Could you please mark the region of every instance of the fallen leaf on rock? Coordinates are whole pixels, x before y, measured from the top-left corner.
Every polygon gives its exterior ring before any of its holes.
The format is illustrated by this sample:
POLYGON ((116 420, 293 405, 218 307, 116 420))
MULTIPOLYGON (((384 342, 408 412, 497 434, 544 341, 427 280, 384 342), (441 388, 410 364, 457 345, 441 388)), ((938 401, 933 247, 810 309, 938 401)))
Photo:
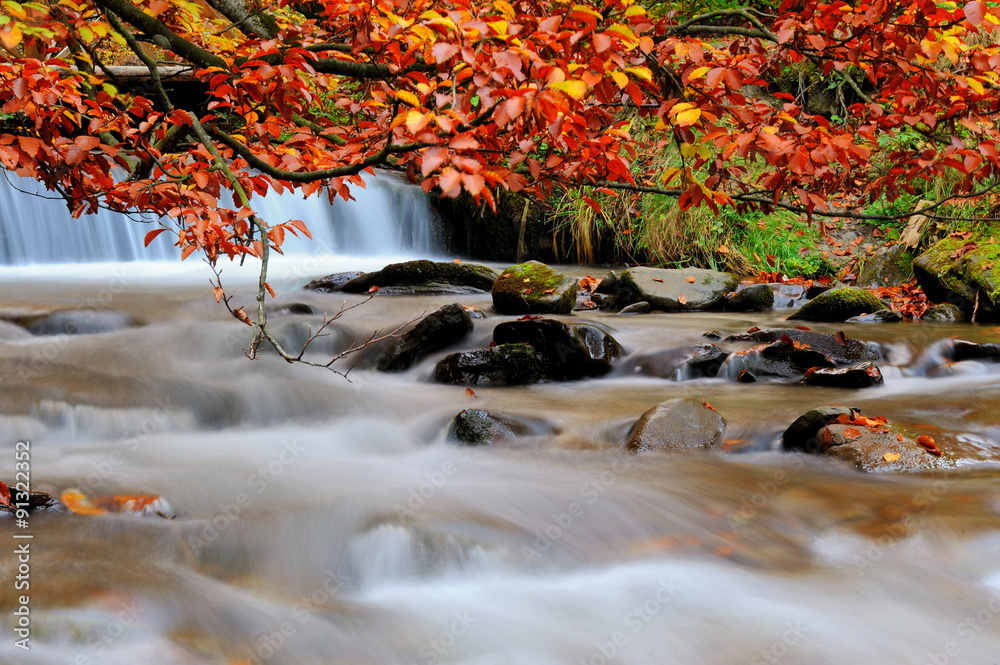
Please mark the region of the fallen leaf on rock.
POLYGON ((696 280, 697 279, 693 276, 690 276, 686 277, 686 282, 690 283, 694 283, 696 280))
POLYGON ((901 442, 905 439, 904 438, 902 434, 898 434, 897 439, 900 443, 901 442))
POLYGON ((843 346, 847 346, 847 339, 845 333, 842 331, 837 331, 834 336, 836 341, 843 346))
POLYGON ((377 286, 373 285, 368 291, 368 293, 376 293, 380 288, 381 287, 377 286))
POLYGON ((936 456, 940 456, 943 454, 937 447, 935 441, 932 437, 926 435, 917 436, 916 442, 923 447, 930 453, 936 456))
POLYGON ((473 398, 478 398, 478 395, 470 388, 466 388, 466 395, 473 398))
POLYGON ((757 332, 761 330, 759 327, 752 327, 745 332, 749 333, 753 333, 757 332))
POLYGON ((678 296, 678 301, 681 305, 685 305, 687 304, 687 300, 685 296, 685 295, 682 294, 678 296))
POLYGON ((795 326, 795 329, 800 330, 807 331, 811 331, 811 329, 807 327, 803 326, 795 326))
POLYGON ((861 431, 855 428, 848 427, 843 430, 843 435, 846 440, 851 441, 856 439, 861 436, 861 431))
POLYGON ((543 291, 544 294, 553 294, 555 291, 554 287, 543 291))
POLYGON ((661 278, 654 278, 656 277, 652 278, 652 281, 659 282, 661 283, 665 281, 661 278))
POLYGON ((580 279, 579 286, 582 290, 592 292, 595 290, 602 280, 593 277, 588 275, 580 279))
POLYGON ((532 287, 528 287, 527 289, 526 287, 523 291, 524 294, 528 294, 532 293, 533 289, 532 287))
POLYGON ((705 407, 712 410, 717 411, 717 409, 704 399, 703 398, 703 403, 705 407))
POLYGON ((527 314, 517 319, 517 321, 529 321, 534 320, 543 319, 544 317, 540 315, 527 314))
POLYGON ((875 366, 871 366, 866 369, 866 373, 871 377, 876 378, 880 375, 880 370, 875 366))
POLYGON ((896 461, 900 459, 901 455, 900 453, 886 453, 883 455, 883 459, 890 462, 896 461))
POLYGON ((950 258, 955 259, 959 258, 969 253, 978 248, 977 243, 973 242, 969 242, 964 245, 950 254, 950 258))

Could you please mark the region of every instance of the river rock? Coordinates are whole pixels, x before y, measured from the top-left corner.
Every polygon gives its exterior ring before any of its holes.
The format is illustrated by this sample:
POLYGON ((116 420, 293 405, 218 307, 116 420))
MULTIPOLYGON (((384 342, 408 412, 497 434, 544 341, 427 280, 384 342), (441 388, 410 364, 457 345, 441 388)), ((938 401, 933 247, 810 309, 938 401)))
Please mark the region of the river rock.
POLYGON ((880 368, 874 362, 865 362, 845 368, 822 368, 805 374, 804 382, 809 385, 858 389, 881 385, 884 381, 880 368))
POLYGON ((575 280, 557 272, 545 264, 535 261, 529 261, 506 269, 491 287, 494 307, 500 314, 570 314, 576 303, 578 284, 575 280))
POLYGON ((876 361, 881 359, 881 353, 878 345, 844 336, 842 343, 832 334, 798 328, 783 328, 777 329, 757 330, 750 332, 731 335, 724 341, 731 342, 751 342, 757 344, 765 344, 772 343, 786 337, 824 355, 829 360, 836 365, 846 365, 864 361, 876 361))
POLYGON ((921 318, 923 320, 939 322, 961 322, 967 320, 961 309, 952 303, 942 303, 931 306, 926 310, 921 318))
POLYGON ((546 378, 545 366, 541 355, 529 344, 502 344, 490 348, 449 355, 438 363, 435 371, 434 380, 441 383, 480 385, 522 385, 534 383, 546 378))
POLYGON ((975 343, 962 340, 950 340, 950 359, 956 362, 968 360, 973 360, 993 362, 1000 362, 1000 344, 982 343, 975 343))
POLYGON ((906 434, 890 423, 877 429, 849 424, 832 423, 821 429, 817 435, 822 450, 826 455, 852 463, 860 470, 868 472, 913 471, 929 469, 936 467, 940 458, 931 453, 906 434))
POLYGON ((866 258, 855 283, 857 287, 868 288, 874 288, 888 286, 894 286, 910 282, 913 278, 913 258, 902 244, 880 247, 872 256, 866 258))
POLYGON ((13 341, 21 339, 26 339, 32 337, 32 334, 22 327, 8 321, 0 320, 0 341, 13 341))
POLYGON ((616 295, 617 291, 616 290, 619 278, 616 272, 612 270, 605 276, 594 290, 594 294, 616 295))
POLYGON ((733 374, 748 371, 756 378, 766 377, 791 378, 803 376, 807 371, 816 368, 830 368, 836 365, 822 353, 785 336, 771 343, 731 355, 727 364, 729 369, 727 375, 734 379, 733 374))
POLYGON ((344 285, 353 280, 362 277, 365 273, 361 271, 347 271, 330 274, 307 283, 303 288, 304 289, 325 293, 340 291, 344 285))
POLYGON ((876 323, 895 323, 903 320, 902 314, 889 309, 882 309, 872 313, 853 317, 847 320, 848 323, 859 323, 863 324, 876 323))
POLYGON ((130 327, 135 323, 131 316, 118 310, 104 310, 83 309, 79 310, 64 310, 38 317, 25 318, 17 321, 33 335, 82 334, 93 334, 118 331, 130 327))
POLYGON ((639 301, 641 302, 634 303, 623 308, 618 312, 619 315, 642 314, 648 313, 651 308, 649 303, 645 301, 639 301))
POLYGON ((632 452, 660 451, 711 448, 722 440, 727 423, 719 413, 702 402, 687 398, 680 398, 666 401, 645 412, 632 427, 627 438, 626 449, 632 452))
POLYGON ((465 445, 490 445, 520 437, 540 434, 553 431, 551 427, 544 427, 539 423, 527 421, 478 409, 466 409, 457 415, 450 424, 448 432, 448 439, 465 445))
POLYGON ((653 354, 627 360, 629 364, 626 370, 638 374, 668 379, 679 378, 683 380, 698 378, 712 378, 717 376, 722 365, 729 354, 717 346, 708 344, 667 349, 653 354))
POLYGON ((536 318, 501 323, 494 328, 493 340, 500 345, 519 344, 531 344, 546 365, 546 375, 553 380, 572 380, 605 374, 611 370, 613 361, 623 354, 622 348, 615 338, 594 325, 579 323, 566 323, 552 318, 536 318))
POLYGON ((671 311, 705 310, 720 305, 726 293, 735 290, 738 284, 737 278, 731 274, 698 268, 674 269, 660 269, 641 267, 636 267, 624 270, 615 288, 621 304, 626 305, 642 301, 647 301, 652 309, 671 311))
POLYGON ((949 302, 960 308, 966 318, 972 319, 975 311, 975 321, 1000 322, 1000 245, 979 242, 976 248, 966 253, 960 253, 967 241, 949 237, 939 242, 915 259, 913 265, 916 278, 930 300, 938 302, 949 302))
POLYGON ((739 290, 724 300, 723 307, 726 311, 767 311, 773 309, 775 302, 775 293, 768 284, 755 284, 739 290))
POLYGON ((788 318, 790 320, 799 320, 823 322, 842 322, 852 317, 874 312, 885 308, 884 304, 872 293, 862 289, 851 287, 843 287, 826 291, 807 303, 788 318))
POLYGON ((796 419, 784 432, 782 438, 782 448, 786 451, 796 451, 810 453, 822 452, 823 449, 818 437, 819 431, 843 415, 850 416, 859 409, 841 406, 826 406, 811 410, 796 419))
POLYGON ((376 363, 377 368, 383 371, 397 372, 406 370, 427 354, 443 349, 460 340, 473 330, 473 323, 469 313, 458 303, 445 306, 423 318, 401 336, 395 339, 391 345, 379 358, 376 363))
POLYGON ((491 289, 499 274, 493 269, 482 265, 448 262, 435 262, 427 260, 416 260, 402 263, 391 264, 378 271, 364 274, 347 282, 340 287, 342 291, 352 293, 364 293, 377 285, 380 293, 388 295, 399 295, 416 294, 420 295, 482 293, 491 289))

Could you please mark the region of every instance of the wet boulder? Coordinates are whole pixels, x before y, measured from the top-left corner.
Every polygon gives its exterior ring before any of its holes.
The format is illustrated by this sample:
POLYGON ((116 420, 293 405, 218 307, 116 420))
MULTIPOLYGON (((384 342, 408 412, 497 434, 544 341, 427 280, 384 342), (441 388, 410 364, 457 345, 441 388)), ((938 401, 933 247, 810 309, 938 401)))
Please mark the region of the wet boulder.
POLYGON ((727 376, 734 378, 734 373, 750 372, 755 378, 769 377, 774 378, 791 378, 803 376, 809 369, 835 367, 834 363, 822 353, 790 338, 786 335, 776 341, 733 354, 727 360, 727 376))
POLYGON ((528 344, 533 347, 545 364, 547 376, 554 380, 572 380, 605 374, 611 370, 613 361, 623 354, 622 346, 609 334, 594 325, 579 323, 566 323, 552 318, 533 318, 501 323, 494 328, 493 339, 497 345, 528 344))
POLYGON ((663 451, 693 449, 709 449, 722 441, 726 426, 724 418, 716 411, 705 403, 688 398, 680 398, 666 401, 645 412, 631 428, 626 441, 626 449, 631 452, 663 451))
POLYGON ((540 421, 522 419, 478 409, 466 409, 457 415, 450 424, 447 439, 465 445, 491 445, 528 436, 537 436, 553 432, 553 428, 540 421))
POLYGON ((725 299, 722 307, 727 311, 767 311, 773 309, 775 302, 775 293, 768 284, 754 284, 737 291, 725 299))
POLYGON ((845 336, 840 332, 836 335, 800 328, 783 328, 779 329, 754 330, 728 336, 725 341, 730 342, 749 342, 757 344, 769 344, 781 340, 786 337, 804 349, 818 351, 835 365, 846 365, 864 361, 876 361, 881 359, 881 352, 876 344, 865 342, 845 336))
POLYGON ((537 261, 530 261, 507 268, 491 287, 494 307, 500 314, 569 314, 576 304, 578 284, 574 279, 568 277, 537 261))
POLYGON ((799 320, 823 322, 842 322, 852 317, 874 312, 885 308, 884 304, 872 293, 863 289, 848 287, 843 287, 826 291, 807 303, 788 318, 790 320, 799 320))
POLYGON ((844 368, 822 368, 807 372, 804 378, 804 382, 809 385, 857 389, 871 387, 883 384, 884 380, 880 368, 874 362, 866 362, 844 368))
POLYGON ((386 351, 376 361, 377 368, 383 371, 395 372, 407 370, 422 357, 430 353, 444 349, 462 339, 473 330, 473 323, 469 313, 458 303, 445 306, 423 318, 399 337, 395 339, 386 351))
POLYGON ((913 258, 902 243, 879 248, 872 256, 866 258, 855 283, 858 287, 867 288, 874 288, 888 286, 894 286, 910 282, 913 278, 913 258))
POLYGON ((642 314, 648 313, 651 308, 649 303, 645 301, 639 301, 641 302, 634 303, 623 308, 618 312, 619 315, 642 314))
POLYGON ((997 244, 977 243, 949 237, 935 244, 913 261, 914 275, 930 300, 938 302, 947 302, 956 305, 968 319, 972 319, 975 312, 975 321, 1000 322, 1000 262, 997 255, 997 244))
POLYGON ((951 303, 943 303, 931 306, 923 313, 922 320, 940 322, 961 322, 967 319, 959 307, 951 303))
POLYGON ((475 385, 522 385, 535 383, 547 378, 545 365, 542 356, 529 344, 502 344, 485 349, 451 354, 439 362, 435 370, 434 380, 440 383, 475 385))
POLYGON ((950 351, 949 355, 951 360, 957 362, 969 360, 973 360, 991 362, 1000 362, 1000 344, 984 343, 975 343, 962 340, 949 340, 950 351))
POLYGON ((863 324, 876 323, 895 323, 900 322, 904 319, 901 314, 890 309, 882 309, 872 313, 853 317, 847 320, 848 323, 859 323, 863 324))
POLYGON ((311 281, 302 287, 303 289, 326 293, 340 291, 344 285, 353 280, 362 277, 365 273, 361 271, 346 271, 331 274, 311 281))
POLYGON ((703 344, 668 349, 655 353, 628 360, 627 372, 668 379, 679 379, 712 378, 718 375, 719 371, 729 354, 715 345, 703 344))
POLYGON ((917 443, 917 441, 890 423, 880 427, 866 427, 853 424, 843 424, 838 422, 830 424, 819 431, 818 436, 824 454, 852 463, 859 470, 868 472, 911 471, 932 469, 939 465, 939 456, 917 443))
POLYGON ((851 417, 859 409, 837 405, 821 407, 809 411, 798 418, 784 431, 782 438, 782 448, 786 451, 796 451, 810 453, 822 452, 823 448, 818 437, 819 431, 842 416, 851 417))
POLYGON ((417 260, 401 263, 391 264, 377 271, 364 274, 347 282, 340 287, 342 291, 352 293, 366 293, 374 287, 379 287, 379 292, 388 295, 415 295, 484 293, 490 291, 499 274, 493 269, 482 265, 448 262, 435 262, 427 260, 417 260))
POLYGON ((671 311, 705 310, 720 306, 726 293, 735 290, 738 284, 737 278, 731 274, 698 268, 674 269, 661 269, 637 267, 624 270, 614 288, 622 305, 643 301, 647 301, 652 309, 671 311))
POLYGON ((34 335, 51 335, 66 334, 70 335, 85 334, 93 334, 118 331, 132 326, 136 323, 131 316, 123 312, 116 310, 79 309, 57 311, 46 315, 19 319, 17 322, 34 335))

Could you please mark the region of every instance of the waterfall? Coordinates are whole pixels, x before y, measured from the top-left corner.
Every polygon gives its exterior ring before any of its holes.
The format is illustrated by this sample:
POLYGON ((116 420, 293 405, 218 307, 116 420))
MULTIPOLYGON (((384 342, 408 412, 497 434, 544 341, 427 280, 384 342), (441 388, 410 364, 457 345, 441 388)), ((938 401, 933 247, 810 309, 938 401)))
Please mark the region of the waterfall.
MULTIPOLYGON (((345 254, 363 256, 430 256, 443 254, 438 218, 432 211, 422 190, 389 173, 381 173, 376 177, 366 177, 367 188, 352 187, 353 201, 336 200, 332 205, 324 195, 305 199, 298 193, 270 194, 253 202, 259 213, 272 224, 294 219, 303 219, 313 236, 313 241, 286 236, 284 252, 295 254, 345 254)), ((148 247, 143 247, 144 235, 157 226, 155 216, 129 216, 104 210, 73 220, 63 200, 34 181, 5 172, 0 184, 0 265, 13 266, 40 264, 177 260, 180 252, 172 243, 173 233, 160 234, 148 247)))

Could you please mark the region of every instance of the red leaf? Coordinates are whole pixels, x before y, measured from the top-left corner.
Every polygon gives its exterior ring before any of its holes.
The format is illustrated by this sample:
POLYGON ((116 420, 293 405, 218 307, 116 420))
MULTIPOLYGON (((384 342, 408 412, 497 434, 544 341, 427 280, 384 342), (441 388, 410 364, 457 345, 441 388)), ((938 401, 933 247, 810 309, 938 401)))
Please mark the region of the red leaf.
POLYGON ((843 431, 843 435, 846 440, 851 441, 856 439, 861 436, 861 431, 855 428, 850 427, 846 427, 843 431))
POLYGON ((977 26, 982 23, 988 10, 986 1, 974 1, 966 3, 964 10, 966 18, 972 25, 977 26))
POLYGON ((466 388, 466 395, 473 398, 477 398, 478 397, 476 393, 470 388, 466 388))
POLYGON ((703 405, 707 408, 717 412, 717 409, 708 402, 703 397, 703 405))
POLYGON ((376 293, 380 288, 379 286, 375 286, 373 285, 368 291, 368 293, 376 293))
POLYGON ((846 336, 843 331, 837 331, 834 336, 836 341, 843 346, 847 346, 847 340, 846 336))
POLYGON ((163 228, 159 228, 151 231, 146 234, 144 240, 144 246, 148 247, 152 240, 168 229, 163 228))
POLYGON ((5 506, 10 507, 11 494, 8 486, 2 481, 0 481, 0 504, 5 506))

